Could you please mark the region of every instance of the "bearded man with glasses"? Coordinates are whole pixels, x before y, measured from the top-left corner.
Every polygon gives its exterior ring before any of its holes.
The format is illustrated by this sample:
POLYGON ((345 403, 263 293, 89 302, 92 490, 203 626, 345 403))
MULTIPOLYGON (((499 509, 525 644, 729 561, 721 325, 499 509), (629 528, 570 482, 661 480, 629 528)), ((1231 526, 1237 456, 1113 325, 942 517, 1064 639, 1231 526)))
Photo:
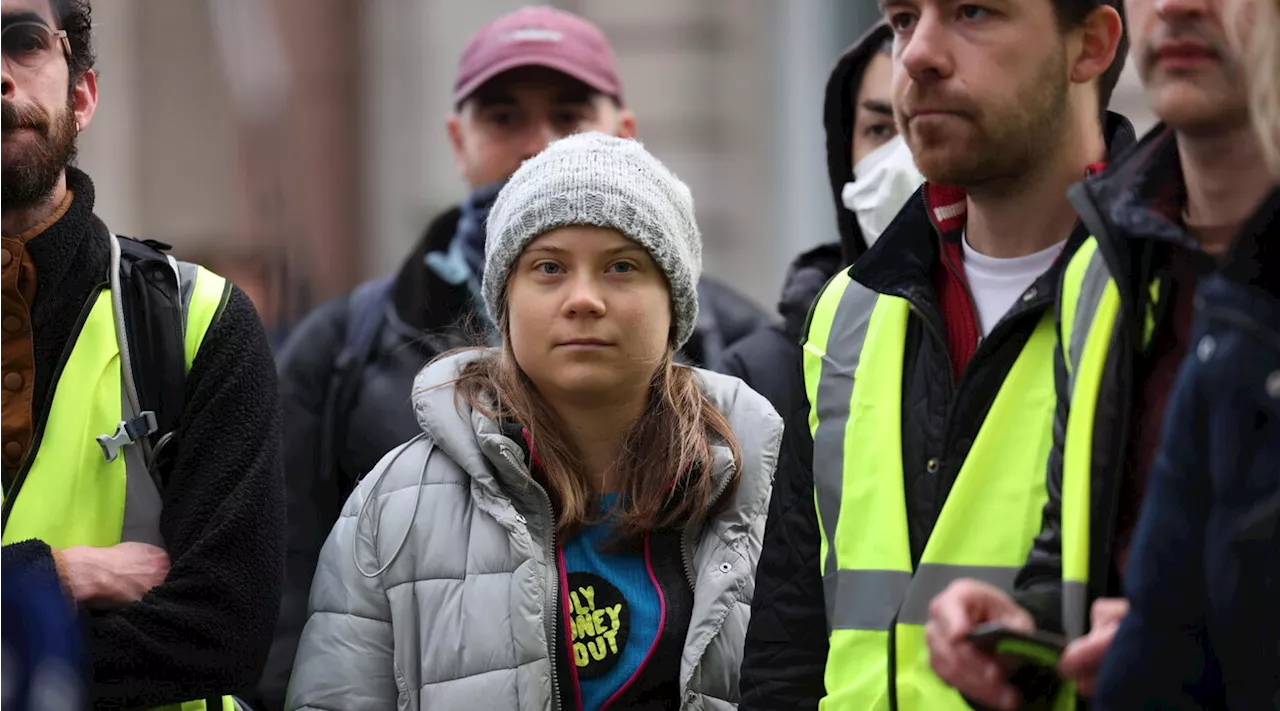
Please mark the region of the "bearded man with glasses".
POLYGON ((89 699, 94 708, 237 709, 233 693, 252 684, 261 672, 278 610, 283 567, 283 493, 279 450, 280 424, 274 366, 261 323, 247 295, 219 275, 164 255, 165 245, 114 236, 93 211, 94 185, 88 176, 73 166, 77 135, 88 127, 98 103, 88 0, 4 0, 0 44, 3 62, 3 249, 0 386, 3 390, 0 454, 3 490, 3 561, 6 569, 53 573, 83 621, 89 699))

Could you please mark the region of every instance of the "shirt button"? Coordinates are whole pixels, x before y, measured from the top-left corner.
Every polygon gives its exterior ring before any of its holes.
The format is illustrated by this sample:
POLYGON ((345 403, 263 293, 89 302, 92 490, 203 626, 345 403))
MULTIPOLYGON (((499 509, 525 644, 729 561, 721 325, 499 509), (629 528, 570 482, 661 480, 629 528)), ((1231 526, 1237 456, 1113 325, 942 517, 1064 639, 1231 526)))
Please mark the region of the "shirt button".
POLYGON ((4 454, 11 459, 16 459, 21 456, 23 449, 22 445, 16 441, 9 441, 4 446, 4 454))
POLYGON ((6 333, 17 333, 22 327, 22 319, 17 316, 8 316, 3 319, 3 328, 6 333))
POLYGON ((1216 349, 1216 342, 1212 335, 1206 335, 1200 340, 1196 350, 1197 356, 1201 362, 1207 363, 1213 356, 1216 349))
POLYGON ((25 380, 21 374, 14 372, 10 372, 3 377, 3 384, 6 390, 17 391, 21 389, 25 380))
POLYGON ((0 249, 0 266, 7 266, 11 263, 12 255, 8 249, 0 249))
POLYGON ((940 464, 938 458, 932 458, 928 460, 926 465, 926 469, 929 474, 936 474, 940 468, 940 464))
POLYGON ((1265 382, 1266 393, 1274 399, 1280 399, 1280 369, 1271 373, 1267 378, 1265 382))

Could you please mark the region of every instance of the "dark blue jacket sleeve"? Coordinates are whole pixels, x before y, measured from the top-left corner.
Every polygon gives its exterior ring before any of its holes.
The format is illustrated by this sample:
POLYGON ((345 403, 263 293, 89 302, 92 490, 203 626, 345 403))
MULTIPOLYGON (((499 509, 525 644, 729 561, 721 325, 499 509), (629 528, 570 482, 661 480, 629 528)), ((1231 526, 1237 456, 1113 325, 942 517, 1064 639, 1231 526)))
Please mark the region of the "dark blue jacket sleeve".
POLYGON ((1199 406, 1190 375, 1185 368, 1169 403, 1162 446, 1150 475, 1142 513, 1132 542, 1125 578, 1125 590, 1131 607, 1110 648, 1095 691, 1095 710, 1154 708, 1165 710, 1210 708, 1221 695, 1214 653, 1209 647, 1204 617, 1204 541, 1213 494, 1204 457, 1212 450, 1206 436, 1205 410, 1199 406))

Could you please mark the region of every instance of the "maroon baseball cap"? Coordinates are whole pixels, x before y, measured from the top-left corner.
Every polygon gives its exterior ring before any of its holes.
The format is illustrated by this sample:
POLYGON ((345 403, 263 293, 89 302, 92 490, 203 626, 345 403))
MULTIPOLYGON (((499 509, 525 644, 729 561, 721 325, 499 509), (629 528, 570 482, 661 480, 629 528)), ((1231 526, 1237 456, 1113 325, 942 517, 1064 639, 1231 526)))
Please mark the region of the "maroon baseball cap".
POLYGON ((476 32, 469 40, 462 54, 454 87, 454 101, 459 104, 483 84, 503 72, 525 66, 545 67, 564 74, 622 103, 622 89, 618 76, 615 56, 606 38, 599 28, 577 15, 548 6, 527 6, 495 19, 476 32))

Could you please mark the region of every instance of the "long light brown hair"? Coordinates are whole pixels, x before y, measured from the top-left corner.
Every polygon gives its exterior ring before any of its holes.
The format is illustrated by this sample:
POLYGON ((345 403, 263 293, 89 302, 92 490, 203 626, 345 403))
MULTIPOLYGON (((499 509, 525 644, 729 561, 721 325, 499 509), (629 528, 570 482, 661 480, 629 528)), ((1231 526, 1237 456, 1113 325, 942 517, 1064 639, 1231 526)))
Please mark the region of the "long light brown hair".
MULTIPOLYGON (((676 528, 715 512, 731 498, 740 478, 741 452, 728 420, 705 396, 692 369, 675 365, 670 347, 651 379, 646 408, 626 433, 621 455, 610 475, 621 493, 612 511, 614 544, 636 545, 649 530, 676 528), (735 468, 724 492, 714 492, 715 460, 713 446, 717 443, 730 447, 735 468)), ((557 535, 570 536, 582 525, 600 521, 598 499, 584 475, 583 458, 566 435, 564 425, 527 375, 520 369, 507 338, 499 351, 491 351, 465 364, 454 383, 456 396, 482 414, 496 420, 512 420, 527 429, 539 458, 537 475, 550 497, 557 519, 557 535)), ((503 316, 502 333, 509 332, 503 316)))
POLYGON ((1247 49, 1247 60, 1249 64, 1251 103, 1251 115, 1264 157, 1273 175, 1280 180, 1280 39, 1280 0, 1261 0, 1251 40, 1247 49))
POLYGON ((1280 180, 1280 44, 1275 40, 1280 34, 1280 0, 1258 0, 1254 2, 1236 0, 1228 5, 1223 20, 1229 29, 1227 34, 1239 54, 1248 80, 1250 117, 1262 156, 1273 176, 1280 180))

